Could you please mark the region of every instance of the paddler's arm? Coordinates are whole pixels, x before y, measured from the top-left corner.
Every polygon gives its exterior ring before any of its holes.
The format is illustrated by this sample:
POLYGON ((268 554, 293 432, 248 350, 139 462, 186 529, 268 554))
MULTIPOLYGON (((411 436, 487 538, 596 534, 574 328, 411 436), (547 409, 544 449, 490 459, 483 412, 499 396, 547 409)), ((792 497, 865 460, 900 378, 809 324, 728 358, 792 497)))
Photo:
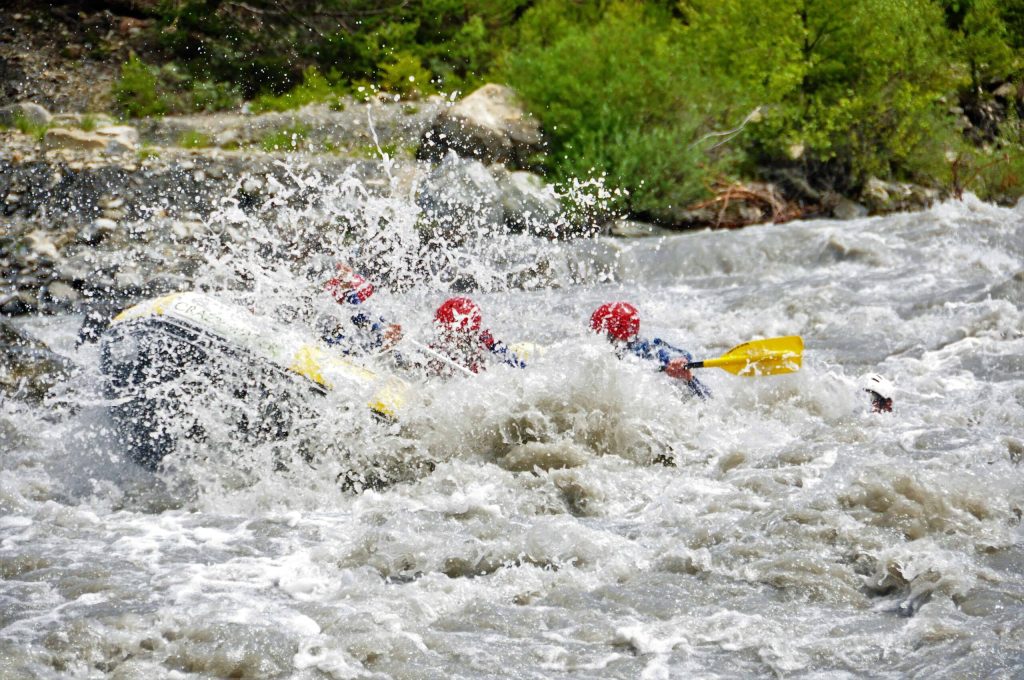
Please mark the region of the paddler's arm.
POLYGON ((510 366, 518 368, 526 368, 526 363, 522 360, 503 342, 495 339, 491 334, 489 330, 484 330, 480 336, 480 340, 489 351, 500 359, 504 363, 510 366))
POLYGON ((711 397, 711 390, 694 376, 691 370, 686 365, 693 361, 692 356, 688 351, 674 346, 656 338, 650 344, 649 357, 658 361, 661 365, 661 370, 674 379, 683 380, 692 393, 703 400, 711 397))

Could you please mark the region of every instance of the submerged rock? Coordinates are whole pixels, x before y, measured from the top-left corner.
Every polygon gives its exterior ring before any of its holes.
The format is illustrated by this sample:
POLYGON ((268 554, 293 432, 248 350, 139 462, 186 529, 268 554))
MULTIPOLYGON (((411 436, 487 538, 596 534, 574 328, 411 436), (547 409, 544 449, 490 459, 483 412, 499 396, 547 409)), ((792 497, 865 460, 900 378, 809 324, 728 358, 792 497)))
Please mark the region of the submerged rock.
POLYGON ((71 371, 71 364, 67 360, 51 351, 43 342, 31 337, 7 322, 0 320, 0 393, 34 402, 41 401, 53 386, 67 378, 71 371))
POLYGON ((654 224, 632 220, 624 219, 613 220, 609 228, 610 235, 615 236, 629 238, 655 236, 662 236, 673 233, 673 231, 654 224))
POLYGON ((511 233, 527 233, 552 237, 560 235, 560 218, 562 214, 561 201, 553 186, 546 183, 540 176, 524 171, 511 172, 500 166, 496 166, 491 170, 499 188, 501 204, 504 210, 504 222, 511 233))
POLYGON ((478 160, 463 160, 452 151, 445 159, 421 184, 415 200, 427 217, 434 222, 437 232, 451 242, 458 243, 472 235, 504 224, 504 211, 498 184, 485 165, 478 160))

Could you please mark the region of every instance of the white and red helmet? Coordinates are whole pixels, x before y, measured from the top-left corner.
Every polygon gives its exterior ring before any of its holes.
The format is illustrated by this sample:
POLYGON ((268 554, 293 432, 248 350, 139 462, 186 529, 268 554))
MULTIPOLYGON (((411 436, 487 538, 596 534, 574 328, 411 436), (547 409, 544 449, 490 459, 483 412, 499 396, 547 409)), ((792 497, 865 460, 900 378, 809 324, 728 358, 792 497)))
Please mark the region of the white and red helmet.
POLYGON ((445 330, 451 332, 465 332, 480 331, 482 324, 482 316, 479 306, 471 299, 467 297, 455 297, 447 300, 438 307, 435 313, 435 323, 439 325, 445 330))
POLYGON ((639 333, 640 319, 637 309, 629 303, 625 302, 604 303, 595 310, 591 317, 591 327, 595 332, 604 333, 617 340, 629 341, 635 338, 639 333))

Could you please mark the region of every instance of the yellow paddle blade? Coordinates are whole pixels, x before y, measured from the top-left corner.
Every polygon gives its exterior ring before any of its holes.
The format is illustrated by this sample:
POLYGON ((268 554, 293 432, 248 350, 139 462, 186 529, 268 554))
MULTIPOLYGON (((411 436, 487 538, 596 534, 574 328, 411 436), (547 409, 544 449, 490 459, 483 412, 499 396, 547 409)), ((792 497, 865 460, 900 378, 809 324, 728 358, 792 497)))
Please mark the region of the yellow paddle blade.
POLYGON ((803 344, 801 336, 786 336, 748 342, 734 347, 720 357, 701 362, 703 367, 718 367, 736 375, 748 377, 754 376, 783 374, 797 371, 801 367, 803 344))

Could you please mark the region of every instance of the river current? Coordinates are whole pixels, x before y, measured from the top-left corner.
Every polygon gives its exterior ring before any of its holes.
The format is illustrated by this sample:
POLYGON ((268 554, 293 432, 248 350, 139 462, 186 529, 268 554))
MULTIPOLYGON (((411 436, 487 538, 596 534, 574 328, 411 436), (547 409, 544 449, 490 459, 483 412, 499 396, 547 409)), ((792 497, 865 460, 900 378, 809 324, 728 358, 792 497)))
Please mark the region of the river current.
MULTIPOLYGON (((336 394, 321 400, 305 436, 329 456, 391 469, 395 483, 357 493, 337 486, 340 463, 273 470, 259 446, 238 446, 230 432, 217 433, 153 473, 128 462, 105 416, 95 347, 75 345, 80 318, 32 318, 22 324, 82 367, 80 375, 42 406, 0 401, 0 676, 7 678, 907 678, 1024 678, 1024 309, 1024 206, 1001 208, 966 198, 920 212, 848 221, 807 221, 632 240, 601 238, 561 243, 513 235, 448 253, 478 285, 473 294, 495 336, 542 346, 525 371, 498 366, 479 375, 419 383, 399 423, 383 426, 336 394), (642 330, 709 359, 748 339, 800 334, 806 343, 800 372, 744 379, 714 368, 701 373, 714 398, 694 400, 641 361, 620 360, 586 328, 594 307, 611 300, 631 300, 642 313, 642 330), (877 372, 895 385, 893 413, 872 413, 860 379, 877 372)), ((247 263, 247 303, 273 310, 299 290, 302 268, 276 270, 240 254, 220 260, 196 282, 212 291, 247 263)), ((379 312, 402 321, 408 338, 428 339, 431 315, 451 279, 389 286, 386 275, 375 300, 379 312)), ((400 237, 409 226, 391 219, 387 227, 400 237)), ((350 258, 366 255, 346 241, 350 258)))

